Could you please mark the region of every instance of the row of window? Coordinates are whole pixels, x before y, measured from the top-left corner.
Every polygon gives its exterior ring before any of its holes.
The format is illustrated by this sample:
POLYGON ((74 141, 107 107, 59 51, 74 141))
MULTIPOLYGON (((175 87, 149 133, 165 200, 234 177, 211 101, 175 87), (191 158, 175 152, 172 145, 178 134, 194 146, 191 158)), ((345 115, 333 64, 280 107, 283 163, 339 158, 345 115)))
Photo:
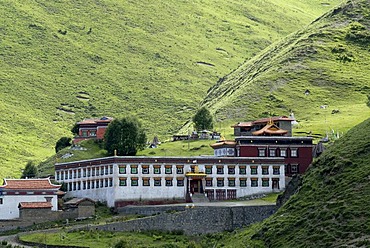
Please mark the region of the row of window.
MULTIPOLYGON (((287 149, 279 148, 278 150, 275 148, 269 148, 268 151, 268 156, 271 157, 287 157, 287 149)), ((267 149, 265 148, 258 148, 258 156, 261 157, 266 157, 267 155, 266 153, 267 149)), ((289 148, 290 153, 290 157, 298 157, 298 148, 289 148)))
POLYGON ((67 184, 67 191, 83 190, 90 189, 100 188, 111 187, 113 186, 113 178, 107 178, 98 180, 85 181, 71 182, 67 184))
MULTIPOLYGON (((234 178, 228 178, 227 181, 227 186, 229 187, 233 187, 237 186, 236 183, 236 179, 234 178)), ((262 178, 260 183, 262 187, 268 187, 270 186, 270 182, 269 178, 262 178)), ((250 181, 250 186, 253 187, 258 187, 259 185, 259 179, 257 178, 251 178, 250 181)), ((217 181, 216 186, 219 187, 224 187, 225 185, 225 179, 223 178, 217 178, 217 181)), ((142 178, 142 185, 140 186, 151 186, 151 182, 150 178, 142 178)), ((133 186, 139 186, 139 178, 130 178, 130 185, 133 186)), ((127 186, 128 184, 128 179, 126 178, 119 178, 119 186, 127 186)), ((240 178, 239 181, 239 186, 242 187, 247 187, 247 179, 245 178, 240 178)), ((156 186, 162 186, 162 182, 161 178, 154 178, 153 181, 153 185, 156 186)), ((173 186, 173 179, 171 178, 166 178, 165 181, 165 186, 169 186, 167 187, 173 186)), ((183 187, 184 185, 184 179, 177 179, 175 184, 179 187, 183 187)), ((213 187, 213 180, 211 179, 206 179, 206 187, 213 187)), ((274 177, 273 181, 279 181, 279 179, 274 177)))
POLYGON ((91 130, 87 131, 83 130, 81 133, 82 138, 83 137, 87 137, 91 136, 94 137, 96 136, 96 132, 95 130, 91 130))
POLYGON ((98 167, 86 168, 71 170, 56 172, 56 179, 59 180, 75 179, 76 178, 104 175, 108 175, 113 174, 113 166, 111 165, 109 166, 102 166, 98 167))
MULTIPOLYGON (((56 172, 56 180, 63 180, 81 178, 81 177, 86 178, 85 177, 109 175, 113 174, 113 166, 111 165, 109 166, 104 166, 71 170, 56 172)), ((248 168, 251 175, 257 175, 259 167, 262 175, 270 175, 269 166, 251 166, 248 168)), ((235 166, 229 166, 226 168, 223 166, 216 166, 216 174, 220 175, 225 174, 225 170, 227 170, 227 174, 232 175, 236 174, 236 170, 235 166)), ((247 166, 238 166, 238 175, 247 175, 247 166)), ((138 174, 139 170, 138 165, 130 165, 130 174, 138 174)), ((144 164, 141 168, 141 174, 150 174, 150 167, 144 164)), ((152 169, 154 174, 161 174, 162 168, 159 166, 154 165, 152 169)), ((213 174, 214 170, 213 166, 209 166, 207 165, 205 169, 205 174, 213 174)), ((280 166, 273 166, 272 173, 274 175, 280 175, 280 166)), ((172 174, 173 171, 172 166, 165 166, 164 170, 165 174, 172 174)), ((126 166, 119 166, 119 174, 127 174, 126 166)), ((184 174, 183 166, 176 166, 176 174, 184 174)), ((190 170, 194 173, 194 167, 190 170)))
MULTIPOLYGON (((258 173, 258 166, 250 166, 249 170, 251 175, 257 175, 258 173)), ((247 173, 247 167, 245 166, 240 166, 238 167, 239 171, 238 171, 240 175, 246 175, 247 173)), ((269 173, 269 166, 260 166, 262 175, 268 175, 269 173)), ((216 174, 225 174, 225 167, 223 166, 217 166, 216 170, 216 174)), ((228 166, 227 169, 228 174, 231 175, 236 174, 235 166, 228 166)), ((130 173, 133 174, 138 174, 138 169, 137 165, 133 165, 131 166, 130 167, 130 173)), ((278 166, 274 166, 272 171, 273 175, 280 175, 280 167, 278 166)), ((142 166, 141 171, 142 174, 148 174, 150 173, 149 168, 149 166, 142 166)), ((206 166, 205 171, 206 174, 213 174, 213 166, 206 166)), ((161 174, 161 167, 157 166, 154 166, 153 170, 154 174, 161 174)), ((126 166, 120 166, 119 169, 119 173, 121 174, 125 174, 127 173, 126 166)), ((177 167, 176 169, 176 173, 179 174, 184 174, 183 167, 177 167)), ((165 167, 165 174, 172 174, 172 167, 165 167)), ((192 167, 192 172, 194 172, 194 170, 192 167)))

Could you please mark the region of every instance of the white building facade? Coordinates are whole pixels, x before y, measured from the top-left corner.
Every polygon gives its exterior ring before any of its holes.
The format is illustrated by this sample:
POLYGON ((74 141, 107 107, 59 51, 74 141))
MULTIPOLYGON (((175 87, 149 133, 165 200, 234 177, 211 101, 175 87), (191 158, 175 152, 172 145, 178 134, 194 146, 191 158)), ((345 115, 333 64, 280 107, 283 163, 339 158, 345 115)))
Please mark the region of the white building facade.
POLYGON ((20 203, 29 203, 50 202, 52 206, 52 211, 58 211, 57 192, 61 185, 52 185, 49 179, 4 179, 4 184, 0 188, 0 220, 15 219, 20 217, 19 212, 19 207, 20 203))
POLYGON ((282 191, 285 187, 284 162, 282 158, 265 158, 209 157, 165 157, 116 156, 110 157, 64 163, 55 164, 55 179, 60 183, 65 183, 68 197, 87 197, 97 201, 106 202, 109 207, 120 207, 120 203, 130 201, 155 200, 172 200, 176 199, 191 201, 192 194, 203 194, 211 200, 219 200, 232 199, 250 195, 282 191))

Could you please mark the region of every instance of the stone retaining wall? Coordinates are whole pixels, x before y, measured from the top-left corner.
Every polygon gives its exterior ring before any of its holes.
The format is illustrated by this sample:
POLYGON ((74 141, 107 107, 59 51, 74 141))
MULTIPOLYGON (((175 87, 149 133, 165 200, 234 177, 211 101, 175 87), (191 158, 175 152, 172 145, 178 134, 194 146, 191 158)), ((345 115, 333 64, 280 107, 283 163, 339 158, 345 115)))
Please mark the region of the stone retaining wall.
POLYGON ((225 231, 229 231, 249 225, 253 223, 261 221, 275 212, 277 208, 273 205, 266 206, 249 206, 227 207, 198 207, 185 209, 184 211, 172 213, 167 212, 154 216, 122 222, 96 226, 89 226, 82 229, 114 231, 139 231, 150 230, 173 231, 182 231, 188 235, 213 233, 225 231))

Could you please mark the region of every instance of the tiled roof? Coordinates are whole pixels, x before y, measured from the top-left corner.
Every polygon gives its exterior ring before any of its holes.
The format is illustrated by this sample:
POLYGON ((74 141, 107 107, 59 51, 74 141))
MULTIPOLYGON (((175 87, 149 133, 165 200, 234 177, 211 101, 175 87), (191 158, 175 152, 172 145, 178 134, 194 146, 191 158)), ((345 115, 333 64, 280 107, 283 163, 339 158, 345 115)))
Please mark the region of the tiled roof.
POLYGON ((274 121, 272 122, 279 121, 293 121, 295 120, 286 116, 274 116, 276 117, 264 118, 253 121, 253 124, 262 123, 266 123, 270 121, 274 121))
POLYGON ((251 133, 254 135, 261 135, 265 134, 272 135, 283 135, 288 133, 288 131, 280 128, 273 124, 267 124, 266 126, 259 130, 251 133))
POLYGON ((35 209, 40 208, 52 208, 52 206, 51 202, 20 202, 19 204, 19 208, 35 209))
POLYGON ((252 122, 240 122, 238 123, 233 126, 230 127, 252 127, 252 125, 253 127, 252 122))
POLYGON ((112 121, 114 119, 111 117, 105 117, 101 118, 97 118, 85 119, 83 121, 76 123, 80 125, 83 124, 90 124, 103 123, 108 122, 108 123, 112 121))
POLYGON ((47 178, 45 179, 4 179, 4 183, 0 188, 7 189, 17 189, 21 190, 23 189, 28 190, 33 189, 31 190, 51 189, 53 189, 58 190, 61 186, 62 185, 57 185, 51 184, 50 180, 47 178))
POLYGON ((230 147, 235 147, 236 143, 235 141, 222 141, 209 145, 213 148, 216 148, 225 146, 230 147))

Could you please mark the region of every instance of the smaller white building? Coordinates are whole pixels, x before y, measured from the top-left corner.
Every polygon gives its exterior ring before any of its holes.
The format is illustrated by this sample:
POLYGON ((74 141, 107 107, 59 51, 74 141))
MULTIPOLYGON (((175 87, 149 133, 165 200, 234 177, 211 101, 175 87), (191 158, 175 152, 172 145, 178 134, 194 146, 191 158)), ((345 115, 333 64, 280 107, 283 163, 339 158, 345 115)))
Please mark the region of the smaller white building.
POLYGON ((19 208, 20 204, 35 203, 47 202, 52 205, 51 210, 56 211, 58 210, 57 193, 61 185, 55 185, 50 182, 49 178, 44 179, 4 179, 4 182, 2 186, 0 186, 0 220, 6 220, 19 218, 20 216, 19 208))

